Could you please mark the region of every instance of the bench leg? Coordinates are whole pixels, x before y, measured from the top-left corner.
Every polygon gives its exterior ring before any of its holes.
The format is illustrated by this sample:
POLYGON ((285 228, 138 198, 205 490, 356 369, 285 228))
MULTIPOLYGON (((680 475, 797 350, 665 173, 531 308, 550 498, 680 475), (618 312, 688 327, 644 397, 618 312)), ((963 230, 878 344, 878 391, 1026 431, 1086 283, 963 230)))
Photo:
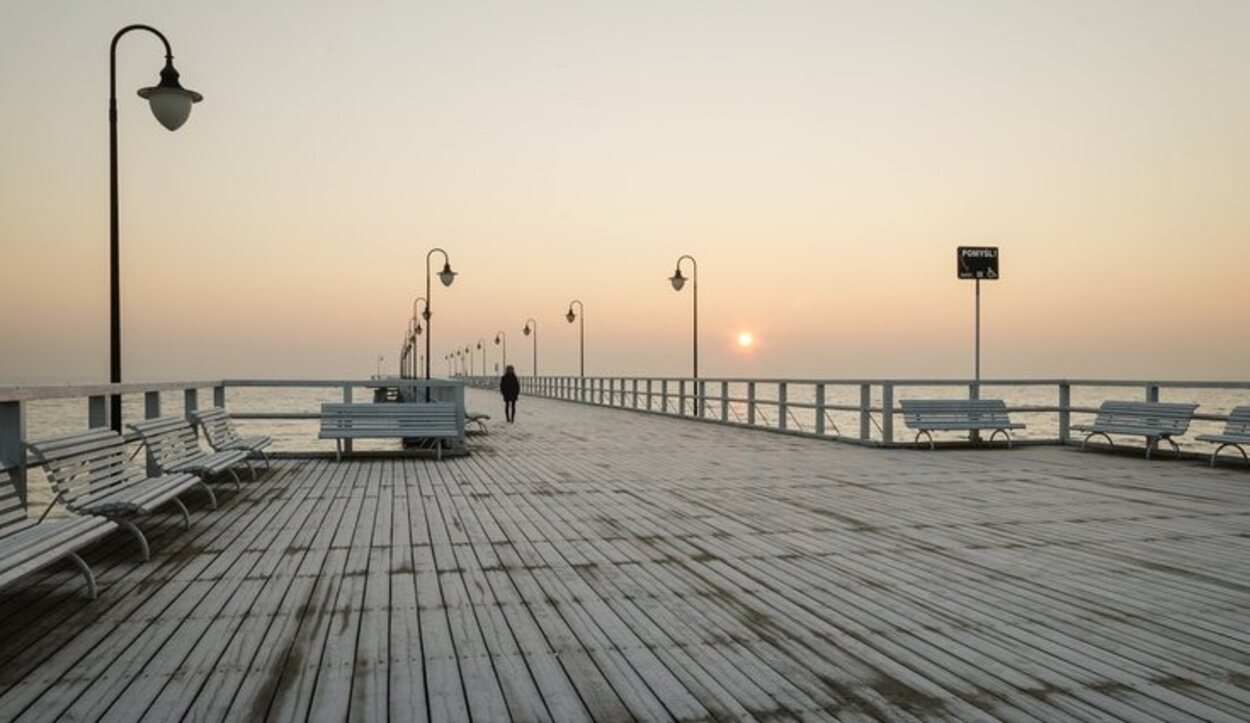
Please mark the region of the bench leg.
POLYGON ((437 454, 437 460, 442 462, 443 452, 443 443, 441 439, 436 442, 437 454))
MULTIPOLYGON (((228 469, 229 474, 231 475, 234 486, 236 491, 242 489, 241 481, 237 473, 232 469, 228 469)), ((254 479, 254 471, 253 473, 253 481, 254 479)))
POLYGON ((131 521, 126 519, 115 519, 114 521, 122 527, 132 533, 140 545, 142 558, 145 562, 151 559, 150 549, 147 541, 141 530, 131 521))
POLYGON ((249 471, 250 478, 253 483, 257 480, 257 471, 255 467, 250 460, 244 460, 245 463, 249 471))
POLYGON ((88 589, 89 599, 94 600, 97 598, 98 590, 94 574, 82 558, 77 553, 69 553, 66 558, 76 565, 85 578, 88 589))
POLYGON ((1149 436, 1145 439, 1147 440, 1145 457, 1148 461, 1151 457, 1154 449, 1158 443, 1158 437, 1149 437, 1149 436))
POLYGON ((1218 446, 1212 454, 1210 464, 1211 467, 1215 467, 1218 455, 1220 451, 1227 447, 1234 447, 1240 452, 1243 457, 1243 460, 1248 464, 1250 464, 1250 456, 1248 456, 1245 450, 1241 445, 1234 443, 1223 443, 1218 446))
MULTIPOLYGON (((185 530, 190 528, 190 524, 189 511, 181 500, 176 497, 170 501, 178 507, 183 518, 182 528, 185 530)), ((215 510, 215 503, 213 508, 215 510)))
POLYGON ((1008 431, 1004 429, 996 429, 991 435, 988 441, 992 444, 995 437, 999 434, 1003 434, 1006 440, 1008 448, 1011 449, 1012 447, 1012 439, 1008 431))
POLYGON ((1165 437, 1161 437, 1162 440, 1166 441, 1173 447, 1175 455, 1179 460, 1181 453, 1179 447, 1170 436, 1165 437))
MULTIPOLYGON (((202 478, 199 482, 199 486, 204 490, 209 499, 210 505, 210 509, 216 510, 218 506, 217 498, 212 490, 202 478)), ((186 509, 176 497, 174 501, 183 506, 184 514, 186 509)), ((189 525, 189 515, 188 517, 188 527, 189 525)))
POLYGON ((336 439, 336 462, 341 462, 342 456, 342 443, 340 439, 336 439))

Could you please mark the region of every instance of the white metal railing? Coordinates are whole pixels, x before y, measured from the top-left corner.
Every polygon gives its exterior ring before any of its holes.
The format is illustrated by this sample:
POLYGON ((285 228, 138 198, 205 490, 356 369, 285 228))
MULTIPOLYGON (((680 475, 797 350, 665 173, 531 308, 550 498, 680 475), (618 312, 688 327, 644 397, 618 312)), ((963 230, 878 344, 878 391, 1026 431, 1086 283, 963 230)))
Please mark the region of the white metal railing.
MULTIPOLYGON (((1074 417, 1092 416, 1105 399, 1135 397, 1145 401, 1160 401, 1163 394, 1171 401, 1192 401, 1195 395, 1205 400, 1194 418, 1196 428, 1217 429, 1233 406, 1250 403, 1250 381, 1193 381, 1022 379, 982 380, 979 384, 965 379, 794 379, 542 376, 520 378, 523 393, 528 395, 688 418, 709 422, 879 446, 899 445, 895 427, 901 427, 899 400, 903 398, 1005 398, 1009 412, 1023 417, 1033 430, 1022 437, 1022 443, 1066 444, 1073 441, 1074 417)), ((472 386, 494 388, 499 381, 494 377, 460 377, 472 386)))
MULTIPOLYGON (((228 389, 310 389, 339 390, 343 402, 352 402, 355 389, 368 389, 376 396, 380 391, 395 390, 406 399, 424 399, 428 391, 430 401, 453 402, 464 408, 464 384, 459 381, 387 378, 366 380, 239 379, 178 382, 12 387, 0 387, 0 469, 8 471, 23 502, 27 501, 27 471, 39 466, 27 458, 26 443, 36 438, 109 426, 112 395, 122 395, 123 424, 140 419, 149 419, 180 412, 187 416, 202 405, 202 392, 210 392, 212 407, 226 407, 228 389), (46 429, 31 436, 28 427, 31 405, 59 401, 56 430, 46 429), (82 402, 80 417, 73 410, 74 402, 82 402), (181 397, 181 404, 169 400, 181 397)), ((319 408, 284 411, 264 409, 257 411, 231 411, 232 418, 239 420, 315 420, 320 418, 319 408)), ((135 441, 136 434, 123 434, 129 442, 135 441)))

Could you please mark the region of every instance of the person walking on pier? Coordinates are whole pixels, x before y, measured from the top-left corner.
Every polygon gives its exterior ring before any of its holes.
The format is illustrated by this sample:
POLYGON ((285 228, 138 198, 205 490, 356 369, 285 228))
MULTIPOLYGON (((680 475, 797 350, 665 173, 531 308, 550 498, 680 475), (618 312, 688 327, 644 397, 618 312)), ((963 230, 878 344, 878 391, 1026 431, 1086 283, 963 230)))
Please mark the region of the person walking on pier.
POLYGON ((504 399, 506 419, 508 423, 514 423, 515 417, 516 401, 519 395, 520 389, 519 380, 512 365, 508 365, 503 375, 500 380, 500 390, 504 399))

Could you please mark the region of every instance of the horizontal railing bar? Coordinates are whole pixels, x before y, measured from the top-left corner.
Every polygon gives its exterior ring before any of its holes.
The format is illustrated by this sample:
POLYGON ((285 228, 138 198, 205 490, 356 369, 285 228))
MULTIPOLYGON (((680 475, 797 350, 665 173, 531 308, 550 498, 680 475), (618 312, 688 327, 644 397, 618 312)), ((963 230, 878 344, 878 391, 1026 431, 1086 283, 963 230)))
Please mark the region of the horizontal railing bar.
POLYGON ((212 381, 133 383, 84 385, 16 386, 0 387, 0 402, 27 401, 127 394, 209 388, 222 385, 222 381, 212 381))

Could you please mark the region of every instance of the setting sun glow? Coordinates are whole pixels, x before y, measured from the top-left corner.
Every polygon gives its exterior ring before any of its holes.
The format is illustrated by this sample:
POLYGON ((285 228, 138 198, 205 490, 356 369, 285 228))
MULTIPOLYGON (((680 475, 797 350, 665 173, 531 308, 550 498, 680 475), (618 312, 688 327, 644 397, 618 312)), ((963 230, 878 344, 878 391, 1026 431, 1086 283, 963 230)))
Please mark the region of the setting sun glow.
POLYGON ((754 337, 752 333, 748 331, 742 331, 737 336, 737 342, 740 348, 750 348, 754 343, 754 337))

